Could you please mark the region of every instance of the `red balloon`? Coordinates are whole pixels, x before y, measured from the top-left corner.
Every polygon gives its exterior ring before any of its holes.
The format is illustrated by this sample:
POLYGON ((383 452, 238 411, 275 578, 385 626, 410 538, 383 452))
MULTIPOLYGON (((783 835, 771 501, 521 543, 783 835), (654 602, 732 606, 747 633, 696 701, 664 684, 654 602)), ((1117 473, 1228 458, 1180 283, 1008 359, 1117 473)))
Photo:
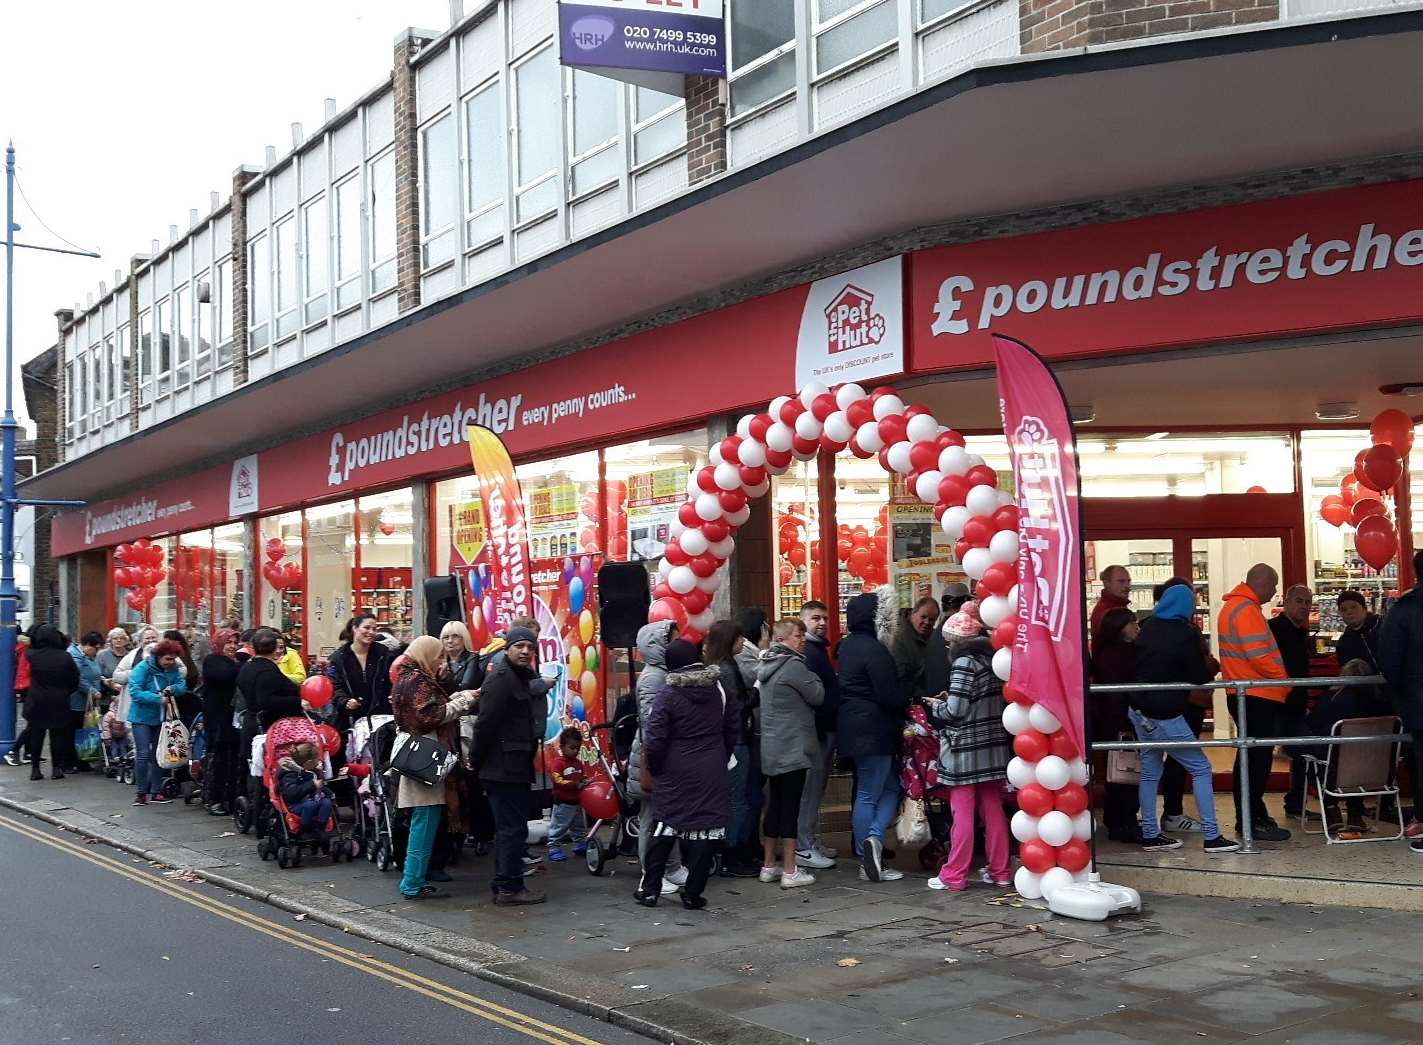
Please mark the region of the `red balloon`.
POLYGON ((304 576, 303 571, 300 565, 294 562, 289 562, 284 565, 282 569, 283 579, 285 586, 289 588, 300 587, 304 580, 304 576))
POLYGON ((966 521, 963 532, 963 539, 972 547, 987 547, 995 531, 993 524, 990 518, 982 516, 974 516, 966 521))
POLYGON ((723 460, 730 463, 739 464, 739 447, 742 441, 740 435, 731 435, 724 439, 719 445, 723 460))
POLYGON ((966 478, 962 476, 946 475, 940 482, 938 490, 938 499, 940 503, 953 507, 963 506, 970 486, 966 478))
POLYGON ((133 543, 132 547, 146 554, 147 550, 154 545, 151 540, 145 537, 139 539, 133 543))
POLYGON ((1056 809, 1070 816, 1074 816, 1087 809, 1089 802, 1088 794, 1084 786, 1073 781, 1054 793, 1054 805, 1056 809))
POLYGON ((875 452, 863 449, 858 442, 853 439, 847 444, 853 456, 862 460, 869 460, 876 456, 875 452))
POLYGON ((264 564, 261 571, 264 577, 273 588, 282 588, 283 574, 280 566, 277 563, 271 562, 264 564))
MULTIPOLYGON (((711 594, 699 588, 693 588, 691 591, 679 597, 688 615, 696 615, 705 610, 711 601, 711 594)), ((667 594, 671 594, 669 588, 667 594)))
POLYGON ((790 547, 787 553, 787 557, 791 564, 797 567, 805 566, 807 560, 807 556, 805 547, 801 545, 795 545, 790 547))
POLYGON ((1039 838, 1034 838, 1020 844, 1019 855, 1021 863, 1031 871, 1040 874, 1058 865, 1055 848, 1039 838))
POLYGON ((794 570, 787 564, 782 564, 779 569, 779 579, 782 586, 790 584, 794 577, 794 570))
POLYGON ((842 562, 846 561, 855 547, 849 538, 843 537, 837 541, 837 558, 842 562))
POLYGON ((761 413, 754 416, 750 422, 749 429, 751 435, 757 442, 764 443, 767 431, 775 421, 768 413, 761 413))
POLYGON ((1352 505, 1359 495, 1359 483, 1357 477, 1351 473, 1343 478, 1340 483, 1340 495, 1344 504, 1348 507, 1352 505))
POLYGON ((673 540, 667 544, 664 552, 664 556, 672 565, 677 566, 684 565, 689 561, 690 557, 677 540, 673 540))
POLYGON ((936 442, 930 441, 921 441, 911 444, 910 456, 911 466, 915 472, 921 472, 936 467, 940 450, 936 442))
POLYGON ((995 595, 1006 596, 1018 579, 1016 566, 1008 563, 994 562, 986 569, 981 579, 986 588, 995 595))
POLYGON ((678 511, 678 518, 685 528, 694 528, 701 525, 700 517, 697 515, 694 504, 690 501, 683 504, 678 511))
POLYGON ((874 420, 873 413, 873 405, 869 399, 862 399, 856 401, 846 408, 846 415, 851 424, 857 429, 867 422, 874 420))
POLYGON ((321 708, 329 704, 333 696, 333 689, 331 681, 323 675, 314 675, 307 678, 300 686, 301 696, 312 708, 321 708))
POLYGON ((1371 423, 1370 429, 1372 442, 1376 445, 1386 444, 1390 446, 1401 456, 1409 452, 1413 444, 1413 434, 1414 428, 1412 420, 1404 411, 1396 409, 1388 409, 1377 415, 1371 423))
POLYGON ((1369 488, 1381 492, 1392 490, 1402 476, 1402 462, 1399 454, 1391 444, 1381 443, 1365 451, 1358 475, 1369 488))
POLYGON ((742 465, 739 468, 739 475, 743 485, 750 488, 756 487, 767 481, 768 473, 764 467, 753 467, 742 465))
POLYGON ((966 554, 973 546, 966 538, 962 538, 955 543, 954 553, 957 560, 961 562, 966 554))
POLYGON ((718 543, 726 539, 730 535, 731 529, 730 524, 723 519, 718 519, 708 522, 699 522, 698 524, 707 540, 711 543, 718 543))
POLYGON ((341 735, 334 726, 324 723, 316 725, 316 730, 319 736, 322 749, 329 755, 337 755, 343 747, 341 735))
POLYGON ((997 473, 986 464, 971 467, 966 476, 970 486, 985 485, 996 488, 998 480, 997 473))
POLYGON ((1362 497, 1354 502, 1350 510, 1350 518, 1356 528, 1364 519, 1375 516, 1386 517, 1388 512, 1381 500, 1374 497, 1362 497))
POLYGON ((1248 487, 1246 491, 1247 494, 1264 494, 1268 492, 1263 486, 1253 485, 1248 487))
POLYGON ((948 430, 939 434, 936 439, 937 444, 942 450, 951 446, 957 446, 962 447, 966 446, 966 442, 963 436, 959 433, 952 430, 948 430))
POLYGON ((125 593, 124 599, 127 605, 134 610, 141 611, 147 603, 147 599, 141 590, 131 590, 125 593))
POLYGON ((819 438, 812 439, 804 438, 797 434, 792 437, 792 452, 803 457, 810 457, 819 451, 821 444, 819 438))
POLYGON ((118 566, 113 568, 112 573, 113 580, 116 586, 123 587, 129 587, 128 579, 129 575, 128 567, 118 566))
POLYGON ((1355 545, 1361 557, 1372 567, 1377 570, 1382 570, 1394 556, 1397 550, 1397 539, 1392 524, 1385 518, 1375 515, 1363 519, 1358 525, 1355 537, 1355 545))
POLYGON ((994 649, 1006 648, 1012 645, 1016 637, 1016 622, 1010 619, 1002 621, 992 632, 991 641, 994 649))
POLYGON ((930 408, 922 404, 911 404, 905 408, 904 415, 909 418, 922 414, 931 414, 930 408))
POLYGON ((1086 868, 1090 862, 1091 855, 1090 850, 1086 842, 1075 838, 1057 848, 1056 857, 1058 865, 1069 871, 1077 872, 1086 868))
POLYGON ((714 479, 715 469, 709 465, 702 468, 697 474, 696 481, 699 488, 702 492, 715 493, 720 490, 714 479))
POLYGON ((850 553, 848 561, 852 573, 861 574, 870 563, 871 559, 871 552, 869 548, 864 546, 856 546, 850 553))
POLYGON ((114 554, 115 559, 120 563, 126 565, 131 564, 133 550, 132 546, 126 543, 121 543, 116 548, 114 554))
POLYGON ((658 583, 653 590, 652 595, 653 601, 673 597, 674 593, 667 583, 664 581, 658 583))
POLYGON ((891 414, 879 421, 878 430, 885 447, 888 447, 905 440, 907 421, 902 414, 891 414))
POLYGON ((1040 817, 1053 809, 1052 793, 1040 784, 1030 783, 1019 791, 1017 797, 1019 808, 1031 816, 1040 817))
POLYGON ((799 398, 792 398, 783 405, 779 413, 779 421, 793 428, 797 419, 801 414, 806 412, 806 408, 799 398))
POLYGON ((747 498, 745 494, 739 491, 731 491, 721 490, 718 495, 721 507, 725 512, 730 513, 736 512, 746 506, 747 498))
POLYGON ((1025 693, 1010 684, 1005 684, 1003 693, 1005 701, 1015 702, 1029 707, 1033 702, 1031 698, 1025 693))
POLYGON ((1350 511, 1339 495, 1332 494, 1324 497, 1321 502, 1320 513, 1322 519, 1332 525, 1338 527, 1350 520, 1350 511))
POLYGON ((835 396, 827 392, 814 398, 810 407, 812 415, 819 421, 823 423, 828 417, 839 409, 835 396))
POLYGON ((392 660, 388 673, 389 680, 392 684, 396 683, 401 667, 409 661, 405 654, 401 654, 392 660))
POLYGON ((1034 729, 1028 729, 1018 733, 1013 742, 1013 749, 1016 755, 1028 762, 1036 762, 1047 756, 1051 751, 1049 741, 1045 735, 1034 729))
POLYGON ((993 523, 997 531, 1018 530, 1020 515, 1017 505, 1004 505, 995 510, 992 516, 993 523))
POLYGON ((704 633, 697 629, 689 626, 688 628, 680 630, 680 638, 688 642, 699 646, 705 637, 704 633))
POLYGON ((1070 762, 1077 758, 1079 753, 1075 744, 1064 730, 1059 730, 1049 735, 1050 753, 1070 762))
POLYGON ((687 564, 695 575, 704 578, 711 577, 716 571, 720 564, 719 560, 709 552, 691 558, 687 564))
POLYGON ((285 544, 280 538, 275 537, 268 539, 265 545, 265 549, 267 557, 270 561, 276 562, 281 560, 286 554, 285 544))
POLYGON ((686 629, 688 622, 688 613, 686 607, 680 600, 673 598, 664 598, 653 603, 649 609, 648 618, 649 622, 670 621, 674 623, 680 632, 686 629))

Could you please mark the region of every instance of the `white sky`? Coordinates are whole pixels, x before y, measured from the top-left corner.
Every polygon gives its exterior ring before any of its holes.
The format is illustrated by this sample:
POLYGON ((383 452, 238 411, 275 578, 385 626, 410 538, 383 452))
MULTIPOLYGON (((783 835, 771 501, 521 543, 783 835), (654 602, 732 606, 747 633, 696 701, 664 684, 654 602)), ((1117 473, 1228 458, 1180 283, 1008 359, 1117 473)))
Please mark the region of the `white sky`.
MULTIPOLYGON (((291 150, 290 123, 301 122, 309 136, 321 124, 326 96, 343 109, 390 74, 395 37, 408 25, 441 31, 449 25, 449 0, 247 0, 242 4, 165 0, 51 0, 50 3, 6 4, 5 45, 0 54, 0 142, 14 140, 20 184, 38 216, 61 236, 102 255, 99 261, 17 249, 15 279, 15 354, 18 365, 56 342, 55 310, 84 303, 102 280, 112 287, 114 269, 127 270, 130 255, 148 252, 152 238, 167 244, 170 223, 185 231, 190 207, 207 214, 209 190, 229 196, 233 171, 242 164, 261 166, 266 144, 276 145, 279 158, 291 150)), ((16 192, 17 241, 62 246, 34 217, 16 192)), ((15 384, 17 410, 25 412, 17 374, 15 384)))

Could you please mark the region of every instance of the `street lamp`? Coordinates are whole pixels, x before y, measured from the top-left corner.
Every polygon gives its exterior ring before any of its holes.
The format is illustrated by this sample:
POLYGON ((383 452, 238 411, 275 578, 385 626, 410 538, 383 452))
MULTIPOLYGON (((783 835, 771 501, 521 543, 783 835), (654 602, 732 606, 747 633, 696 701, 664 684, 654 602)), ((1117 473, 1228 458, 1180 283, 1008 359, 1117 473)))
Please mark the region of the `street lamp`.
POLYGON ((98 253, 17 243, 13 234, 21 228, 14 222, 13 209, 15 174, 15 149, 11 141, 6 147, 6 302, 5 325, 5 411, 0 423, 0 758, 14 747, 16 718, 14 689, 18 594, 14 573, 14 525, 16 509, 23 506, 83 508, 83 501, 17 498, 15 479, 18 424, 13 407, 14 392, 13 352, 14 251, 17 247, 96 258, 98 253))

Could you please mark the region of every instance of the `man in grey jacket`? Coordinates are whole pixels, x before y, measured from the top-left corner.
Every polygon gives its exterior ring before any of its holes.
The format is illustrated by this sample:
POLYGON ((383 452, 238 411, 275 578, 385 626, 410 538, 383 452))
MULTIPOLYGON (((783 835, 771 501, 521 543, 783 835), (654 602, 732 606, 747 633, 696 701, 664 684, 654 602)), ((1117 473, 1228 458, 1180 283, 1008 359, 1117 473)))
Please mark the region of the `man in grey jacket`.
POLYGON ((796 864, 796 845, 800 807, 808 770, 821 757, 814 710, 824 702, 824 684, 806 664, 804 654, 806 627, 800 619, 785 619, 775 624, 771 645, 761 659, 758 676, 761 699, 759 708, 761 769, 768 782, 769 793, 763 829, 763 864, 759 877, 763 883, 779 880, 783 889, 814 884, 815 878, 796 864))
MULTIPOLYGON (((643 759, 641 724, 646 722, 651 712, 655 697, 665 682, 667 674, 665 657, 668 645, 677 638, 677 627, 672 621, 659 621, 644 625, 637 634, 636 642, 643 664, 637 678, 636 689, 639 729, 634 739, 628 763, 628 787, 630 795, 640 800, 639 824, 651 826, 656 820, 654 795, 643 792, 641 780, 643 759)), ((688 872, 675 849, 668 859, 662 890, 663 895, 674 893, 687 881, 688 872)), ((645 863, 650 839, 648 831, 639 831, 639 863, 645 863)))

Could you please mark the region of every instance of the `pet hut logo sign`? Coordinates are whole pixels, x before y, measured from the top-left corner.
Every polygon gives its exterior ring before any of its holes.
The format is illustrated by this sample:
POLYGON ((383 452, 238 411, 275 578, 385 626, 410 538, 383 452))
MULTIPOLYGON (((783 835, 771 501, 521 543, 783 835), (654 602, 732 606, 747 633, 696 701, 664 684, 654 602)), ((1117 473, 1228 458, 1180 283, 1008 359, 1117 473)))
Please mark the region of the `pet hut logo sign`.
POLYGON ((900 256, 811 283, 804 306, 797 347, 796 382, 802 385, 814 381, 829 385, 889 376, 904 370, 903 331, 903 264, 900 256))

